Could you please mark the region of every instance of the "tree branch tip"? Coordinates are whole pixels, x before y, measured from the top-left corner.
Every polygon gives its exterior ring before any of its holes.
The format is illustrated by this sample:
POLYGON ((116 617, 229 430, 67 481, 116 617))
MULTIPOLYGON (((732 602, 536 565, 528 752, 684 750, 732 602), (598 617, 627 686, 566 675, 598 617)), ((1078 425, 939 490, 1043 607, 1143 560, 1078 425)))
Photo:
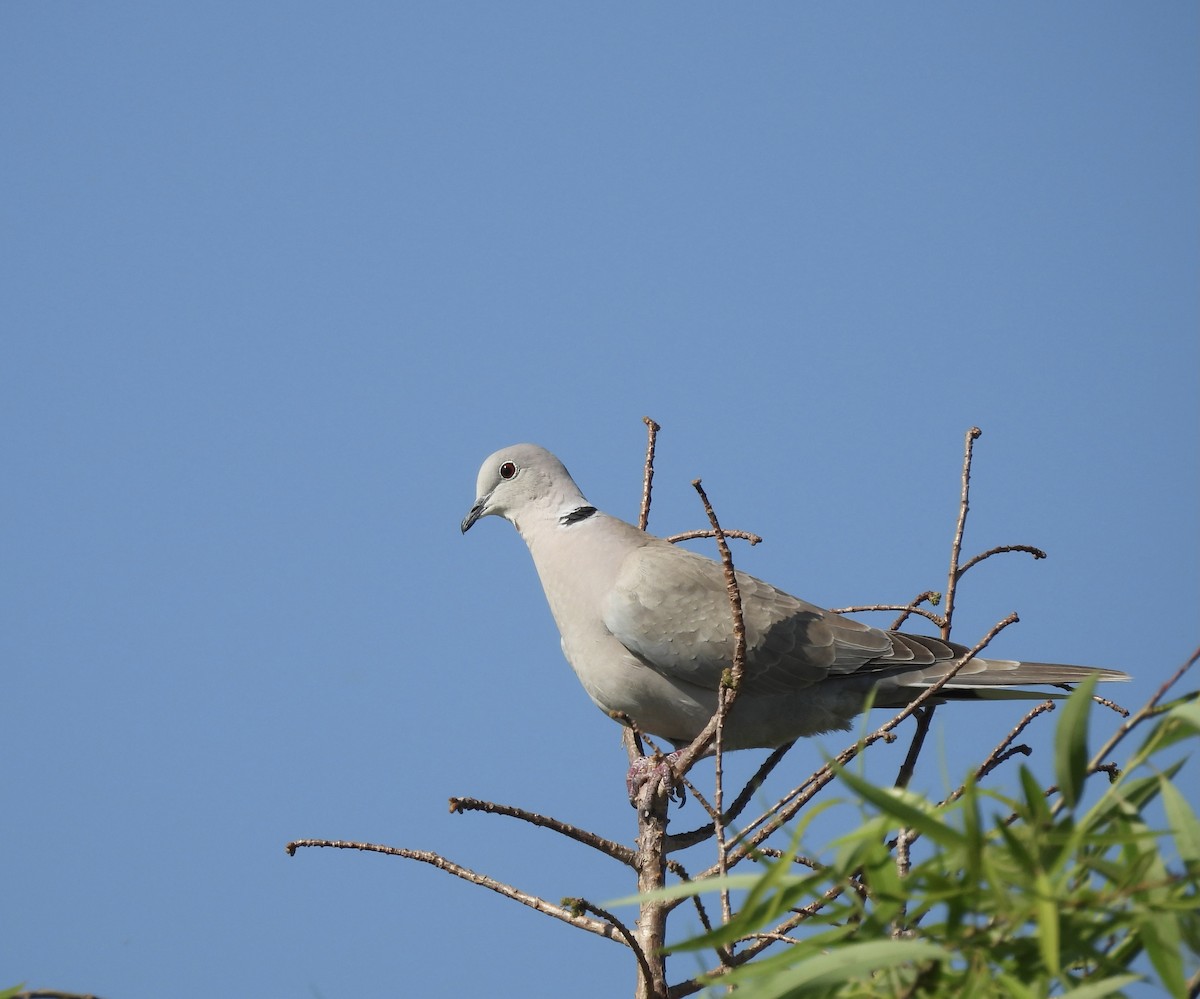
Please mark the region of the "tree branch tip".
POLYGON ((448 798, 449 814, 462 813, 463 811, 461 799, 456 797, 448 798))
POLYGON ((1097 695, 1093 695, 1092 700, 1096 703, 1113 711, 1123 718, 1127 718, 1131 715, 1131 711, 1116 702, 1104 697, 1097 695))
POLYGON ((649 416, 643 416, 643 423, 654 432, 661 430, 661 426, 649 416))
POLYGON ((971 440, 975 440, 982 436, 982 430, 977 426, 972 426, 967 433, 971 440))

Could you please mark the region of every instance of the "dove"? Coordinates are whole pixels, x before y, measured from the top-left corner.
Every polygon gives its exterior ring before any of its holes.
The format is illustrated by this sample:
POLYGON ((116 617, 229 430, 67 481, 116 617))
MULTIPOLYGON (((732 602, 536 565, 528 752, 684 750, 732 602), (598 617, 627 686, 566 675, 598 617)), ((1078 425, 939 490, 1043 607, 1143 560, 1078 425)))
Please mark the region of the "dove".
MULTIPOLYGON (((716 561, 652 535, 591 506, 557 456, 534 444, 518 444, 496 451, 483 462, 477 478, 476 498, 460 527, 464 534, 483 517, 500 516, 513 524, 528 547, 561 638, 561 650, 589 697, 605 713, 680 747, 690 743, 716 712, 719 685, 734 656, 733 621, 723 567, 716 561)), ((773 748, 801 737, 847 729, 869 701, 878 707, 901 708, 950 671, 968 648, 938 638, 876 628, 808 603, 748 574, 737 572, 746 636, 743 678, 722 732, 724 749, 773 748)), ((938 693, 939 700, 1048 696, 1018 688, 1028 684, 1070 684, 1095 674, 1102 680, 1129 680, 1129 675, 1114 669, 973 657, 938 693)))

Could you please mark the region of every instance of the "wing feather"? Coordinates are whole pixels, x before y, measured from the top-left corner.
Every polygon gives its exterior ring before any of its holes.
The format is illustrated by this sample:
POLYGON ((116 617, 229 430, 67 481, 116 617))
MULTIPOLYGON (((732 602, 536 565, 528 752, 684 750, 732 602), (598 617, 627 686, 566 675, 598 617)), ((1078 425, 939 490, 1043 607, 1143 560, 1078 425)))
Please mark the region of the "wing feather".
MULTIPOLYGON (((791 693, 834 678, 880 684, 878 704, 907 703, 915 691, 939 680, 969 649, 934 637, 879 630, 801 600, 740 571, 737 575, 746 629, 745 691, 757 694, 791 693)), ((647 535, 646 543, 625 556, 604 610, 603 621, 612 635, 661 675, 713 690, 733 661, 734 647, 732 616, 722 567, 710 559, 647 535)), ((947 686, 945 694, 1024 684, 1076 683, 1095 672, 1107 680, 1127 679, 1127 673, 1090 667, 972 658, 947 686)))

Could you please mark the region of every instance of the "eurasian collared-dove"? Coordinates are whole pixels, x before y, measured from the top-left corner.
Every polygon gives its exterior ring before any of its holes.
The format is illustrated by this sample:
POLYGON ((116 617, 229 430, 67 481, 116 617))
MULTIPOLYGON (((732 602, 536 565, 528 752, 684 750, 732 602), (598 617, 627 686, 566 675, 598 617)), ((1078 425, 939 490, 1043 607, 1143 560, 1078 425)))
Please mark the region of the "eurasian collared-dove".
MULTIPOLYGON (((678 747, 692 741, 715 712, 719 679, 732 662, 734 643, 731 611, 722 565, 596 510, 588 503, 561 462, 540 446, 520 444, 499 450, 485 460, 478 475, 476 501, 460 525, 463 534, 481 517, 498 514, 513 523, 529 548, 560 634, 563 653, 594 703, 610 715, 627 717, 643 732, 660 736, 678 747)), ((737 572, 747 639, 742 687, 724 727, 724 748, 774 747, 799 737, 847 728, 873 687, 875 706, 902 707, 951 669, 967 648, 934 638, 878 629, 809 604, 751 576, 737 572)), ((1012 685, 1072 683, 1096 672, 1103 680, 1127 680, 1129 675, 1112 669, 974 658, 939 693, 940 698, 1040 697, 1045 695, 1012 690, 1012 685)))

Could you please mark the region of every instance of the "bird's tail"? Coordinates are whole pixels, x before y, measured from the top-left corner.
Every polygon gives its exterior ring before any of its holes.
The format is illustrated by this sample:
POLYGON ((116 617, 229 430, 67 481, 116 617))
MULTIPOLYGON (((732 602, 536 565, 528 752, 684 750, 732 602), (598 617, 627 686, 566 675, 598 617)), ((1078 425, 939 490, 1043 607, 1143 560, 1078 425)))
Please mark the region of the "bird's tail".
MULTIPOLYGON (((1128 681, 1131 677, 1125 672, 1104 668, 1051 663, 976 658, 969 661, 938 693, 939 699, 976 699, 995 700, 1018 699, 1041 699, 1066 696, 1065 692, 1042 691, 1020 689, 1027 685, 1074 685, 1094 675, 1101 681, 1128 681)), ((895 673, 880 680, 876 690, 875 705, 883 707, 904 706, 923 690, 935 684, 954 668, 955 659, 895 673)))

